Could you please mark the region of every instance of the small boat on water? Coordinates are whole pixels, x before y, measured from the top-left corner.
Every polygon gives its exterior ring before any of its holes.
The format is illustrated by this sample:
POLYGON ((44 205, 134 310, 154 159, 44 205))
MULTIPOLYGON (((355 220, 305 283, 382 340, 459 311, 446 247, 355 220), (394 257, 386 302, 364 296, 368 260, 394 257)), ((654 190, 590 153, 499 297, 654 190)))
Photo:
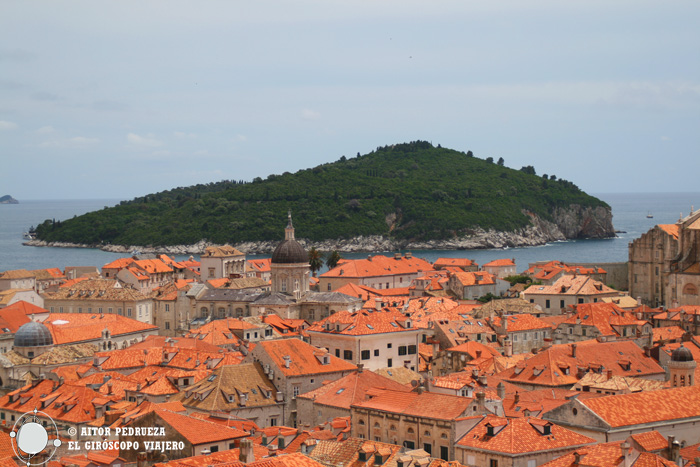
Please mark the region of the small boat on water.
POLYGON ((652 212, 647 212, 649 213, 645 216, 649 219, 652 219, 654 216, 650 213, 652 212))
POLYGON ((36 239, 36 235, 35 232, 24 232, 23 235, 23 239, 28 240, 34 240, 36 239))

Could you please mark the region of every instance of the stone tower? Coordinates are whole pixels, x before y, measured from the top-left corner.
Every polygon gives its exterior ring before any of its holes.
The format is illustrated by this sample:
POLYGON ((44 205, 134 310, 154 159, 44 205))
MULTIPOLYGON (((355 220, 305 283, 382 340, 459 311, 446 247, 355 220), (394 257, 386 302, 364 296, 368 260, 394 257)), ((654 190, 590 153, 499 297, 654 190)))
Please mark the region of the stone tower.
POLYGON ((670 379, 672 387, 682 387, 694 385, 695 370, 697 365, 690 350, 681 344, 679 348, 675 349, 671 355, 671 359, 668 364, 670 376, 670 379))
POLYGON ((291 210, 288 214, 288 224, 285 230, 285 239, 277 246, 272 255, 271 262, 271 289, 273 293, 277 292, 290 295, 297 299, 310 290, 309 289, 310 267, 306 250, 295 239, 295 231, 292 223, 291 210))

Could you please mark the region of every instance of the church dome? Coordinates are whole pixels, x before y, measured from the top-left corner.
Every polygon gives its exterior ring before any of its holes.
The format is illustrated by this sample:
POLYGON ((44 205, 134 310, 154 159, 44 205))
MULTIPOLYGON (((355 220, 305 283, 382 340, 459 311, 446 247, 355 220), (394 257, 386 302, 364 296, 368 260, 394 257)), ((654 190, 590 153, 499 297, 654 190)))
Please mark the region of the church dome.
POLYGON ((675 362, 687 362, 694 361, 693 355, 689 349, 682 345, 674 350, 671 356, 671 360, 675 362))
POLYGON ((285 230, 285 240, 278 245, 272 254, 271 263, 281 264, 304 263, 308 263, 308 255, 305 249, 295 239, 294 232, 294 228, 292 224, 291 211, 288 214, 288 224, 285 230))
POLYGON ((53 338, 48 328, 42 323, 32 321, 21 326, 17 331, 14 338, 14 347, 33 347, 54 345, 53 338))
POLYGON ((277 246, 272 255, 271 262, 279 264, 280 263, 308 263, 308 255, 307 253, 300 243, 293 239, 289 239, 283 241, 277 246))

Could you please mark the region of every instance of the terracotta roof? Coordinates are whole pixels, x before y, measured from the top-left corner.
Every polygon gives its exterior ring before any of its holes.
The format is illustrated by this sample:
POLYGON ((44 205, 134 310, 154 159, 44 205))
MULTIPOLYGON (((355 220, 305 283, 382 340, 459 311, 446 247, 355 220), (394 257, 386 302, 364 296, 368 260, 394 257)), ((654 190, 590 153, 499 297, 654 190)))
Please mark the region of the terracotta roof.
POLYGON ((536 330, 547 330, 551 328, 549 324, 534 316, 526 313, 523 314, 509 315, 502 317, 496 316, 491 318, 487 318, 487 322, 495 329, 504 326, 504 320, 507 320, 507 333, 514 332, 536 330))
POLYGON ((391 389, 399 391, 410 391, 407 387, 402 384, 370 371, 355 371, 337 380, 328 383, 314 390, 298 396, 300 398, 313 400, 315 404, 337 407, 349 410, 351 405, 359 402, 365 399, 366 393, 369 389, 376 388, 380 388, 391 389))
POLYGON ((409 324, 410 320, 401 312, 390 310, 374 311, 365 309, 356 312, 344 311, 339 311, 311 325, 306 331, 308 333, 314 332, 355 336, 388 333, 403 332, 410 331, 416 332, 416 328, 409 324))
POLYGON ((646 451, 657 451, 662 450, 668 447, 668 441, 662 434, 655 430, 647 432, 630 435, 639 445, 642 448, 646 451))
POLYGON ((276 398, 277 390, 265 374, 261 364, 256 362, 223 367, 216 370, 208 377, 188 387, 175 396, 173 400, 180 400, 184 405, 204 411, 219 411, 226 412, 243 407, 253 407, 272 406, 277 404, 276 398))
POLYGON ((50 268, 46 269, 42 269, 32 270, 30 272, 35 276, 36 280, 47 280, 66 279, 62 271, 58 268, 50 268))
POLYGON ((103 329, 109 329, 111 336, 120 336, 135 333, 140 333, 156 331, 159 327, 115 314, 107 314, 65 313, 52 313, 42 322, 52 334, 55 344, 60 345, 101 339, 103 329))
POLYGON ((229 245, 224 245, 222 246, 211 246, 206 248, 204 254, 201 255, 201 257, 219 257, 240 256, 244 256, 244 253, 229 245))
POLYGON ((0 334, 5 333, 15 333, 22 325, 27 323, 31 320, 26 311, 31 311, 30 315, 41 310, 42 314, 48 312, 41 308, 35 306, 24 301, 19 301, 0 310, 0 334))
POLYGON ((287 376, 294 376, 310 374, 315 374, 332 373, 344 371, 351 371, 358 368, 353 364, 329 354, 325 351, 304 342, 295 338, 259 342, 253 352, 262 351, 266 353, 280 370, 283 373, 287 376), (285 365, 285 356, 290 357, 289 362, 289 369, 285 365), (329 363, 325 364, 322 361, 324 356, 327 356, 329 363))
POLYGON ((423 377, 417 372, 409 369, 403 366, 397 367, 385 368, 373 370, 373 372, 399 383, 405 386, 410 387, 412 381, 421 379, 423 377))
POLYGON ((92 401, 101 398, 100 394, 84 386, 80 386, 73 383, 64 383, 60 385, 50 380, 42 380, 33 387, 29 385, 10 392, 0 399, 0 408, 17 412, 25 413, 38 408, 56 421, 83 423, 95 420, 95 408, 92 401))
POLYGON ((148 300, 146 296, 134 288, 122 286, 118 281, 110 279, 87 279, 82 281, 73 283, 69 286, 67 282, 55 292, 47 292, 44 294, 45 300, 79 300, 100 301, 122 301, 131 302, 148 300))
POLYGON ((219 424, 177 413, 164 410, 157 410, 157 415, 194 445, 198 445, 232 439, 246 437, 248 433, 238 429, 229 427, 224 428, 219 424))
POLYGON ((483 267, 494 267, 511 266, 515 266, 514 260, 510 259, 496 259, 498 260, 493 260, 483 265, 483 267))
POLYGON ((679 226, 676 224, 660 224, 656 226, 660 229, 673 237, 677 240, 679 236, 679 226))
POLYGON ((597 390, 606 391, 623 391, 624 393, 657 390, 663 389, 665 384, 663 381, 653 380, 642 378, 615 376, 609 376, 606 374, 597 373, 589 371, 576 383, 576 387, 582 388, 586 386, 590 387, 591 392, 596 392, 597 390))
POLYGON ((614 395, 580 401, 612 427, 617 427, 635 425, 695 417, 700 417, 700 386, 692 386, 654 391, 648 391, 630 394, 614 395))
POLYGON ((11 270, 5 271, 0 273, 0 280, 12 280, 30 278, 36 277, 30 271, 23 269, 19 269, 17 270, 11 270))
POLYGON ((472 260, 467 258, 450 258, 440 257, 433 263, 435 267, 457 267, 461 268, 466 267, 477 266, 479 265, 472 260))
POLYGON ((474 418, 480 421, 472 428, 457 442, 457 446, 475 450, 483 450, 510 455, 515 455, 576 447, 593 444, 595 440, 554 424, 533 417, 511 419, 489 415, 474 418), (489 436, 488 430, 490 425, 495 435, 489 436))
POLYGON ((575 344, 558 344, 544 350, 515 366, 502 371, 497 375, 513 383, 533 384, 543 386, 571 386, 579 380, 577 375, 579 368, 585 371, 592 370, 602 373, 609 369, 613 371, 613 375, 639 377, 665 374, 664 370, 651 357, 647 357, 642 349, 631 341, 600 342, 593 340, 579 342, 575 344), (575 349, 576 356, 571 355, 575 349))
POLYGON ((453 420, 462 416, 472 401, 472 398, 425 392, 421 393, 381 389, 376 389, 368 392, 369 399, 353 404, 353 407, 364 408, 392 413, 398 413, 408 416, 419 417, 442 420, 453 420))
MULTIPOLYGON (((624 441, 617 441, 609 443, 593 445, 575 449, 574 452, 564 455, 542 465, 539 467, 578 467, 579 465, 589 467, 618 467, 625 464, 623 459, 621 445, 624 441), (580 456, 580 461, 576 463, 576 455, 580 456)), ((678 467, 678 464, 651 453, 631 451, 631 458, 630 467, 678 467)))
POLYGON ((634 313, 625 311, 614 303, 597 302, 599 303, 577 304, 574 313, 571 314, 561 323, 575 325, 596 327, 602 336, 617 336, 621 335, 620 331, 614 328, 618 326, 632 326, 637 324, 637 319, 634 313))
POLYGON ((271 258, 265 258, 263 259, 248 259, 247 262, 250 267, 259 272, 271 272, 271 258))
POLYGON ((686 331, 679 326, 667 326, 665 327, 656 327, 652 329, 653 335, 653 342, 656 343, 662 341, 662 340, 666 342, 676 340, 680 340, 686 331))
POLYGON ((129 350, 138 349, 160 348, 167 347, 196 349, 205 352, 216 353, 222 350, 215 345, 210 344, 198 338, 180 337, 173 337, 154 335, 149 335, 142 341, 129 346, 129 350))
POLYGON ((471 358, 478 358, 482 356, 500 356, 500 353, 492 347, 473 341, 466 341, 468 342, 447 349, 447 351, 462 353, 468 354, 471 358))
POLYGON ((494 275, 485 271, 464 272, 460 270, 453 273, 451 279, 453 279, 463 286, 486 285, 492 285, 499 279, 494 275))
POLYGON ((346 259, 334 268, 321 275, 322 278, 339 277, 348 277, 352 278, 367 277, 378 277, 392 275, 398 275, 415 274, 419 272, 432 270, 433 266, 428 262, 422 259, 413 257, 408 258, 404 256, 400 258, 393 258, 381 255, 377 255, 367 259, 351 260, 346 259))
POLYGON ((564 275, 551 285, 533 285, 523 292, 524 296, 531 295, 589 295, 612 294, 618 294, 619 292, 594 279, 587 275, 564 275))

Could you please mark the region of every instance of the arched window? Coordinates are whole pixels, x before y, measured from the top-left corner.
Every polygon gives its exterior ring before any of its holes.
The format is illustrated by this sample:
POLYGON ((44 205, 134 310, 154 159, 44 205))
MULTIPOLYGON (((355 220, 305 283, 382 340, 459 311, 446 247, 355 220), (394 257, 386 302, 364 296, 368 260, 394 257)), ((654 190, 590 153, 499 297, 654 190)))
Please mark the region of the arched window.
POLYGON ((688 283, 683 288, 683 294, 686 295, 698 295, 698 289, 694 284, 688 283))
POLYGON ((389 429, 391 430, 389 431, 396 431, 396 429, 395 425, 392 424, 389 429))
POLYGON ((358 422, 359 425, 363 426, 365 425, 365 421, 361 419, 358 422))
POLYGON ((410 434, 414 434, 415 432, 413 428, 411 427, 410 426, 407 430, 407 433, 410 434))
POLYGON ((375 422, 374 427, 375 428, 380 428, 380 424, 377 422, 375 422))

